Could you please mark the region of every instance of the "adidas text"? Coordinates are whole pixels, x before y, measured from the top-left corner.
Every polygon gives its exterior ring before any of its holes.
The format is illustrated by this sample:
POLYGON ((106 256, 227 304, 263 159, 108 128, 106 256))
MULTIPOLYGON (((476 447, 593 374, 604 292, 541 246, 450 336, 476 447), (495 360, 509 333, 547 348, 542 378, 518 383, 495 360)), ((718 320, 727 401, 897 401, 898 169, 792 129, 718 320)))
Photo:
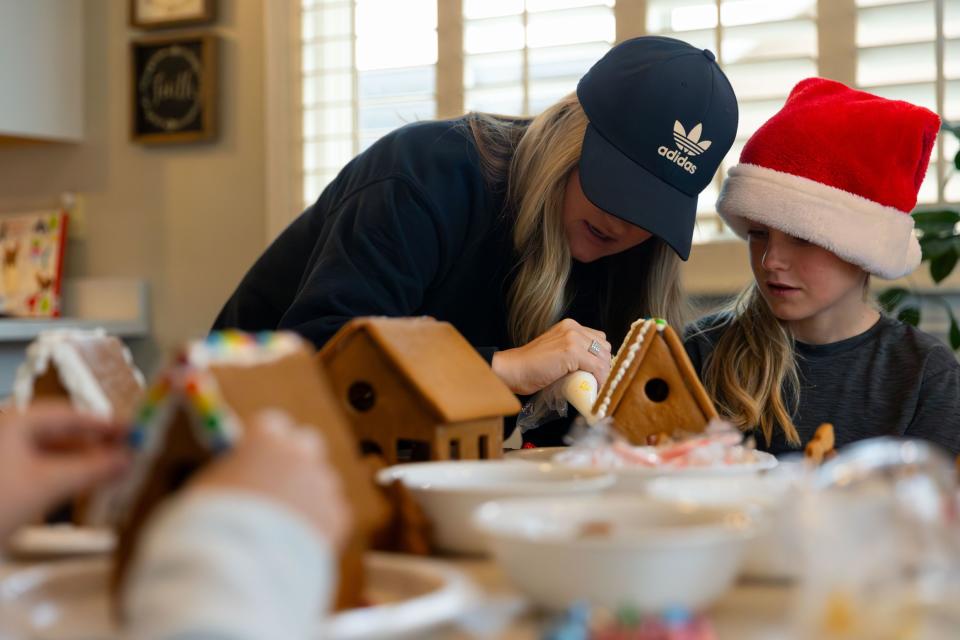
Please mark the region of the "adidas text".
POLYGON ((688 156, 683 155, 678 149, 669 149, 665 146, 659 146, 658 151, 659 155, 676 164, 687 171, 688 173, 693 174, 697 171, 697 166, 690 161, 688 156))

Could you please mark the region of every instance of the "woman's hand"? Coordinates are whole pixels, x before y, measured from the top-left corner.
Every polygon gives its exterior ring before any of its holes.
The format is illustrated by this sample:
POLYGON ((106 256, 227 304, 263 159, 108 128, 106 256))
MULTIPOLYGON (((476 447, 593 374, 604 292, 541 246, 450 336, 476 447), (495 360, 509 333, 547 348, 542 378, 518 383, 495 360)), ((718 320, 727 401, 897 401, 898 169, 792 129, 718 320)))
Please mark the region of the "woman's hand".
POLYGON ((564 319, 530 342, 520 347, 495 353, 492 362, 492 367, 497 376, 517 395, 527 395, 537 392, 569 373, 579 370, 591 372, 602 386, 609 373, 611 365, 611 346, 603 332, 584 327, 572 319, 564 319), (600 345, 600 354, 594 354, 588 350, 595 339, 600 345))
POLYGON ((0 542, 17 527, 28 523, 62 501, 121 475, 129 465, 130 457, 124 443, 125 428, 121 425, 78 413, 68 405, 61 403, 42 403, 32 407, 24 413, 10 413, 0 416, 0 542))
POLYGON ((235 449, 200 473, 190 485, 189 491, 217 490, 242 491, 258 495, 286 507, 311 523, 319 536, 328 541, 335 550, 341 547, 349 529, 351 516, 344 497, 340 478, 328 461, 325 442, 314 428, 294 425, 286 413, 278 411, 264 411, 249 427, 235 449))

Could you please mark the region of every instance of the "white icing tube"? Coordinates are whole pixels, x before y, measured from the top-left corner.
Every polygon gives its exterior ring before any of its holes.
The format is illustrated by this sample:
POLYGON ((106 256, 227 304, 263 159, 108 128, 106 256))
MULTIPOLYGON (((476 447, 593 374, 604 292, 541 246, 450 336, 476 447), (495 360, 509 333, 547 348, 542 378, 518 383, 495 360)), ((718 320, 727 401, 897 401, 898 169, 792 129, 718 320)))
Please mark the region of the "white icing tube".
POLYGON ((598 383, 593 374, 583 371, 577 371, 566 376, 562 382, 562 392, 565 399, 592 425, 598 418, 592 414, 592 409, 598 395, 598 383))

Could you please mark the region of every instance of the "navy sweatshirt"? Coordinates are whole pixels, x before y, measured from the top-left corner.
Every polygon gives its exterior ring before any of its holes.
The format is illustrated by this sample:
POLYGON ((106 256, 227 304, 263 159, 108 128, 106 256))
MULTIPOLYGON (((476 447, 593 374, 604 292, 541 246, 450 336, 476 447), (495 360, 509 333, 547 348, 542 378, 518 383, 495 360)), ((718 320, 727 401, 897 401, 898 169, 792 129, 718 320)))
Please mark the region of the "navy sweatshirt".
MULTIPOLYGON (((237 328, 248 331, 284 329, 295 331, 320 348, 351 318, 370 315, 401 316, 427 315, 452 323, 489 362, 495 350, 513 347, 507 328, 507 296, 517 260, 512 247, 512 213, 504 209, 504 191, 486 183, 473 138, 464 119, 410 124, 387 135, 349 163, 312 206, 306 209, 271 245, 247 273, 216 319, 214 329, 237 328)), ((607 274, 604 259, 590 264, 574 263, 570 281, 576 293, 565 315, 585 325, 605 331, 600 305, 607 274)))

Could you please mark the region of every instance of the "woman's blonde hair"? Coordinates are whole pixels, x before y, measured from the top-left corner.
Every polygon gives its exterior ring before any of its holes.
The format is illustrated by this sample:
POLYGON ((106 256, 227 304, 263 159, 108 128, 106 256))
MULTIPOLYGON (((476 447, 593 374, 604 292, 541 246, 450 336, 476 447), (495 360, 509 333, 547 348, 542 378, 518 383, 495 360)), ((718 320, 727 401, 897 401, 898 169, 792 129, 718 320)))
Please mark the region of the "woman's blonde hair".
MULTIPOLYGON (((468 120, 488 182, 506 191, 506 210, 514 219, 513 244, 517 257, 516 272, 509 294, 509 329, 511 338, 516 345, 526 344, 563 318, 571 297, 567 287, 572 260, 563 225, 563 205, 567 179, 579 160, 588 120, 574 92, 529 121, 476 113, 470 114, 468 120)), ((605 306, 608 336, 612 341, 622 339, 631 321, 642 316, 660 316, 678 328, 683 324, 685 299, 680 289, 679 258, 661 239, 653 237, 633 249, 605 259, 609 261, 605 306)))
POLYGON ((723 322, 722 332, 712 352, 704 362, 702 377, 706 389, 721 415, 742 429, 749 430, 758 427, 769 446, 776 426, 780 426, 788 443, 798 447, 800 439, 791 414, 799 399, 799 377, 797 371, 793 337, 785 323, 776 317, 754 283, 721 311, 723 322))

